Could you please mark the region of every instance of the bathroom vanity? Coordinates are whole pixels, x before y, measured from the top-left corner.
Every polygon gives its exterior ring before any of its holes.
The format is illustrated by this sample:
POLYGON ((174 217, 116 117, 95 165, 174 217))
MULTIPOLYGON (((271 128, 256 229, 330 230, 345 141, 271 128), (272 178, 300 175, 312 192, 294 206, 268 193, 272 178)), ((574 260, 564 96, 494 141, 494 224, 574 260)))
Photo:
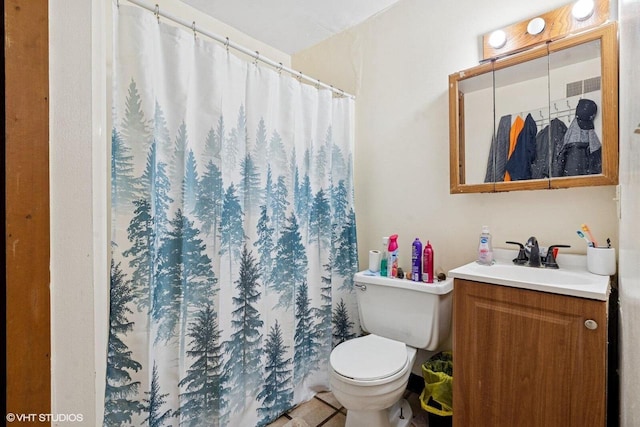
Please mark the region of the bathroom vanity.
POLYGON ((454 364, 454 425, 467 427, 484 426, 576 426, 604 426, 606 421, 608 277, 582 273, 588 284, 579 284, 580 268, 554 271, 499 263, 493 266, 467 265, 451 271, 450 275, 454 277, 453 342, 454 364), (560 283, 557 289, 550 282, 557 271, 559 281, 573 276, 574 283, 560 283), (587 298, 581 293, 583 286, 593 291, 587 298), (532 276, 531 284, 525 279, 532 276))

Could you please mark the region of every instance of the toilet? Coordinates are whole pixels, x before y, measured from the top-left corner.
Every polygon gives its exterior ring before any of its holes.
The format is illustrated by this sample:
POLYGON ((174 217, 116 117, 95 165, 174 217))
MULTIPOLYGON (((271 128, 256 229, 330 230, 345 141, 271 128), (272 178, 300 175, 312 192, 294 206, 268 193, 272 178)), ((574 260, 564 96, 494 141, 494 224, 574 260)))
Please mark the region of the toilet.
POLYGON ((364 271, 354 275, 354 284, 362 329, 369 334, 340 343, 331 353, 329 366, 330 384, 334 396, 347 410, 346 427, 407 427, 411 424, 412 412, 410 406, 402 397, 406 389, 418 349, 434 351, 449 337, 451 321, 453 278, 431 284, 399 279, 367 275, 364 271))

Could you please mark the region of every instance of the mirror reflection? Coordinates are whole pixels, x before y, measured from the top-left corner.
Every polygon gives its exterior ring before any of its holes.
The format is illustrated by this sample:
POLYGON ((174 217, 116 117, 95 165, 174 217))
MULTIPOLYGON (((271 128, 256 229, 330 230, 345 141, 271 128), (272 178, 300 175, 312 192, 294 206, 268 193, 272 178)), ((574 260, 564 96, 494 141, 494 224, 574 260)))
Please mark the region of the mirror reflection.
POLYGON ((552 177, 563 177, 598 174, 602 172, 602 117, 599 113, 602 104, 601 87, 601 44, 599 39, 549 54, 549 86, 550 100, 549 107, 550 115, 549 138, 552 155, 550 169, 552 177))
POLYGON ((494 97, 492 67, 488 72, 460 81, 460 92, 458 96, 460 107, 460 139, 472 142, 468 144, 461 144, 461 157, 462 161, 460 166, 461 180, 467 183, 483 183, 487 170, 487 164, 478 160, 486 157, 493 131, 494 110, 493 101, 494 97))
POLYGON ((543 178, 538 162, 544 162, 548 156, 546 152, 537 153, 536 135, 544 128, 549 117, 549 96, 548 55, 525 62, 495 70, 495 132, 490 153, 485 182, 505 182, 543 178))
POLYGON ((451 192, 480 192, 528 189, 561 188, 576 186, 614 184, 617 180, 617 59, 615 53, 615 28, 605 28, 579 37, 553 42, 511 57, 502 58, 450 76, 451 192))

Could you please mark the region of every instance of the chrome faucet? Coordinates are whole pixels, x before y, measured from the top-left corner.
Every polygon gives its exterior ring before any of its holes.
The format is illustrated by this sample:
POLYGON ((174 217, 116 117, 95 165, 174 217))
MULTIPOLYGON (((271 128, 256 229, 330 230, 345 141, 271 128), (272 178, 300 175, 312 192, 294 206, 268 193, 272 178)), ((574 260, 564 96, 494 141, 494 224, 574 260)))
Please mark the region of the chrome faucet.
POLYGON ((536 238, 532 236, 528 240, 525 246, 529 249, 529 258, 528 265, 532 267, 541 267, 541 261, 539 247, 538 242, 536 238))

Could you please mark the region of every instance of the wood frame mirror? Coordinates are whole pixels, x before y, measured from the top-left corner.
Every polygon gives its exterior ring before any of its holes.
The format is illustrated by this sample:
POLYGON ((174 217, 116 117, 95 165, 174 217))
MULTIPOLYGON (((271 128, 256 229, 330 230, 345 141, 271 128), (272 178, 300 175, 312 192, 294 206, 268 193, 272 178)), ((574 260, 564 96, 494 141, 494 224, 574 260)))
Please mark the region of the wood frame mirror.
POLYGON ((563 188, 604 185, 616 185, 618 181, 618 56, 616 23, 610 23, 589 31, 548 42, 520 53, 492 61, 449 75, 450 156, 450 190, 451 194, 563 188), (584 141, 580 146, 568 144, 578 132, 584 141), (529 142, 520 144, 520 134, 526 134, 529 142), (513 164, 524 165, 521 173, 515 172, 513 164), (516 125, 517 116, 524 122, 516 125), (512 169, 513 180, 507 169, 512 169))

